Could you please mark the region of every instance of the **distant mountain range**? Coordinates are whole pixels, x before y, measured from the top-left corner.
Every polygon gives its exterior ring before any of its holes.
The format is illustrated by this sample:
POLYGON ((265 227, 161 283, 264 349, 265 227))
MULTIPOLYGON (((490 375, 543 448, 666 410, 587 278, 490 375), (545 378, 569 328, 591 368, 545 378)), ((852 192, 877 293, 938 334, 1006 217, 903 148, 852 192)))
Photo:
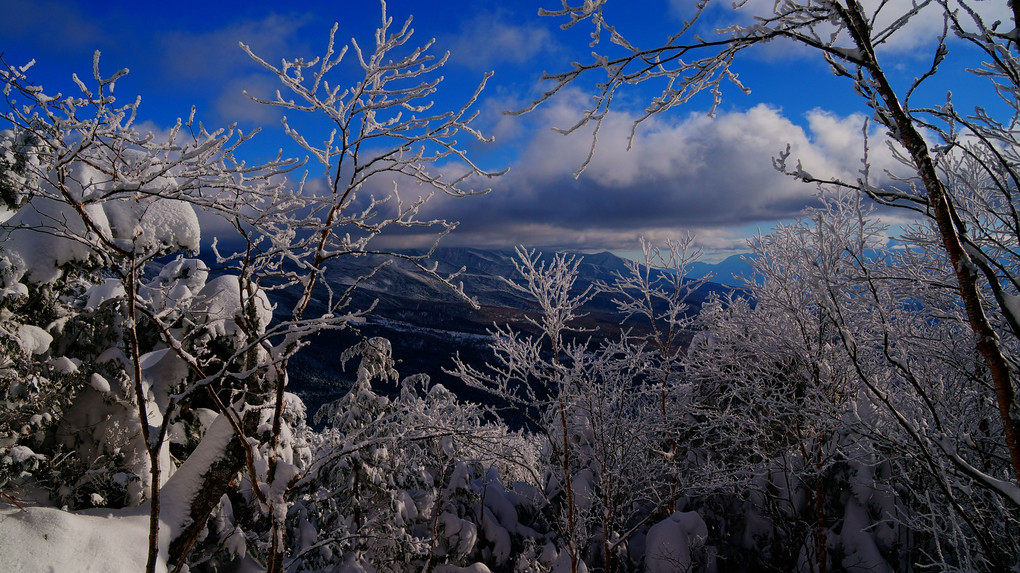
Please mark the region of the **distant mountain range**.
POLYGON ((713 273, 712 282, 723 285, 738 287, 745 286, 741 277, 751 278, 751 265, 744 259, 751 255, 745 254, 738 254, 729 257, 718 263, 711 263, 695 262, 690 267, 689 278, 700 278, 713 273))
MULTIPOLYGON (((487 359, 488 330, 495 324, 512 324, 521 331, 531 327, 523 320, 525 315, 539 310, 534 303, 508 285, 505 280, 516 276, 514 251, 465 248, 439 248, 430 258, 442 276, 464 269, 457 278, 465 292, 476 299, 481 308, 474 309, 439 281, 418 271, 409 262, 398 259, 361 284, 353 301, 354 308, 377 304, 366 323, 357 325, 358 331, 323 332, 291 362, 291 388, 308 403, 310 413, 346 390, 353 378, 356 364, 349 364, 344 372, 338 362, 339 354, 362 336, 382 336, 391 340, 401 376, 423 372, 468 400, 485 401, 487 397, 472 392, 441 370, 452 366, 452 356, 458 352, 468 361, 483 361, 487 359)), ((706 283, 689 301, 695 313, 710 292, 728 291, 738 284, 731 276, 745 268, 737 256, 714 265, 697 263, 690 276, 695 279, 715 272, 715 282, 706 283)), ((582 255, 576 287, 583 289, 598 281, 611 282, 619 274, 627 274, 626 261, 610 252, 582 255)), ((620 317, 610 296, 599 295, 586 305, 583 326, 595 331, 584 334, 595 339, 614 335, 621 330, 620 317)), ((384 260, 379 255, 335 258, 326 269, 327 280, 341 290, 384 260)), ((287 295, 279 295, 280 308, 289 308, 287 295)), ((623 325, 639 332, 646 326, 636 323, 623 325)), ((551 261, 552 253, 542 257, 551 261)))

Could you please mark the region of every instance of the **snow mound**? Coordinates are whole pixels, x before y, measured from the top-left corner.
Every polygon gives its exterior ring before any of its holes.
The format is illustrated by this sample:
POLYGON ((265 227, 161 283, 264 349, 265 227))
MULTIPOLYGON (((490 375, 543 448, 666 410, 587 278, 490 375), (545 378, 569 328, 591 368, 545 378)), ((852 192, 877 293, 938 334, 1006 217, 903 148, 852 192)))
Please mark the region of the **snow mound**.
MULTIPOLYGON (((24 511, 16 507, 0 506, 0 560, 5 571, 73 571, 80 572, 145 571, 148 537, 148 509, 145 507, 114 511, 69 512, 47 507, 26 507, 24 511)), ((161 560, 156 567, 157 572, 167 572, 166 563, 161 560)))
POLYGON ((48 349, 54 338, 45 330, 36 326, 26 324, 18 326, 18 343, 20 347, 24 352, 36 355, 45 353, 48 349))
POLYGON ((482 563, 475 563, 465 567, 460 567, 448 564, 444 564, 438 565, 435 569, 435 573, 490 573, 490 569, 482 563))
POLYGON ((705 542, 708 533, 706 522, 695 512, 685 512, 677 511, 668 518, 651 527, 646 536, 646 570, 650 573, 666 573, 689 570, 692 564, 692 550, 705 542))

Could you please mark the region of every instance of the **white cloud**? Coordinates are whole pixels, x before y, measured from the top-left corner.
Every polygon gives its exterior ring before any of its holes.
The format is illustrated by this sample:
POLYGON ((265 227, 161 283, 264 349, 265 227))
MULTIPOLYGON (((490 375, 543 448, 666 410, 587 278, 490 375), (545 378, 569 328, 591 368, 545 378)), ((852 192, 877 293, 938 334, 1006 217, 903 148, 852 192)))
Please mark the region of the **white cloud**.
POLYGON ((197 99, 207 99, 212 105, 215 112, 225 121, 249 120, 260 124, 273 123, 280 117, 277 111, 255 104, 242 94, 245 89, 263 97, 271 97, 280 83, 239 48, 239 41, 250 45, 254 53, 273 64, 279 65, 281 57, 315 57, 319 41, 327 39, 328 27, 314 30, 315 34, 303 34, 313 17, 271 14, 260 19, 234 21, 216 29, 203 31, 174 30, 163 33, 159 39, 161 54, 160 63, 163 82, 173 82, 194 91, 197 99), (309 38, 314 42, 315 48, 310 47, 309 38))
MULTIPOLYGON (((640 127, 629 151, 626 142, 634 116, 623 113, 611 114, 606 120, 593 161, 577 181, 571 176, 587 155, 591 132, 562 136, 547 129, 535 131, 520 159, 512 166, 510 174, 492 183, 495 190, 488 196, 458 200, 438 197, 427 213, 461 221, 459 228, 449 239, 452 243, 504 246, 523 243, 537 246, 630 249, 641 236, 659 240, 689 229, 699 235, 701 245, 714 250, 743 250, 745 237, 757 227, 767 231, 775 222, 797 216, 804 207, 815 203, 816 187, 775 171, 772 161, 789 143, 792 152, 790 167, 799 159, 805 170, 820 178, 858 179, 864 145, 863 115, 841 116, 814 109, 800 125, 770 106, 760 105, 748 110, 719 114, 715 119, 697 114, 671 121, 665 116, 652 118, 640 127)), ((580 98, 558 100, 522 120, 545 125, 569 125, 584 101, 580 98)), ((880 175, 883 168, 895 166, 879 134, 871 133, 873 169, 880 175)))
POLYGON ((255 125, 274 126, 278 125, 283 112, 282 108, 258 103, 250 98, 257 97, 264 101, 275 99, 275 91, 282 88, 278 79, 268 73, 253 73, 224 79, 213 102, 214 109, 219 116, 230 121, 248 121, 255 125))
POLYGON ((546 28, 536 26, 534 22, 529 22, 525 25, 519 25, 509 21, 508 15, 502 11, 477 15, 464 21, 455 37, 448 39, 446 43, 451 51, 451 61, 476 70, 491 70, 506 64, 519 65, 532 63, 539 54, 554 49, 553 37, 546 28))
MULTIPOLYGON (((915 0, 860 0, 864 10, 876 33, 885 36, 885 41, 877 47, 882 55, 913 58, 922 57, 926 59, 932 56, 924 49, 933 47, 936 39, 943 29, 943 8, 937 3, 929 4, 912 16, 906 24, 886 37, 884 32, 894 25, 899 26, 899 20, 911 10, 915 0)), ((701 34, 705 34, 734 25, 748 25, 753 23, 757 17, 772 17, 777 4, 775 0, 747 0, 736 6, 730 1, 718 1, 711 3, 702 18, 701 34)), ((978 1, 966 2, 989 25, 998 20, 1009 30, 1012 26, 1012 14, 1006 1, 978 1)), ((811 48, 785 40, 778 40, 761 47, 760 56, 765 58, 786 57, 802 57, 813 52, 811 48)), ((693 14, 689 0, 670 0, 670 13, 679 18, 689 19, 693 14)), ((827 39, 835 28, 823 22, 816 30, 820 38, 827 39)), ((844 32, 837 41, 837 45, 851 46, 849 39, 844 32)), ((958 9, 961 2, 957 0, 950 0, 951 9, 958 9)), ((961 20, 966 25, 971 23, 964 15, 961 20)))
MULTIPOLYGON (((271 14, 259 20, 246 20, 232 22, 223 27, 206 31, 177 30, 166 32, 160 39, 164 69, 176 80, 189 81, 214 81, 221 84, 223 76, 236 73, 240 70, 248 71, 257 67, 237 44, 243 42, 252 46, 253 51, 271 63, 278 63, 281 57, 311 56, 300 31, 312 19, 307 16, 285 16, 271 14)), ((329 28, 325 28, 314 39, 325 38, 329 28)))

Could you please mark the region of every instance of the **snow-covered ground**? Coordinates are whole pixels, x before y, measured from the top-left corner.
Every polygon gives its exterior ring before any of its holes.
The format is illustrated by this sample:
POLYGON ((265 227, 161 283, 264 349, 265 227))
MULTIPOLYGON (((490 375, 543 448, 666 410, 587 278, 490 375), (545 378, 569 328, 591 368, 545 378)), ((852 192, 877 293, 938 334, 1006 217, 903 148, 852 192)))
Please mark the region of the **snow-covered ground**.
MULTIPOLYGON (((145 570, 148 533, 148 506, 116 510, 95 509, 81 512, 70 512, 51 507, 23 505, 23 509, 12 505, 0 504, 0 568, 9 572, 51 571, 56 572, 112 572, 145 570)), ((156 572, 168 570, 164 561, 157 563, 156 572)))

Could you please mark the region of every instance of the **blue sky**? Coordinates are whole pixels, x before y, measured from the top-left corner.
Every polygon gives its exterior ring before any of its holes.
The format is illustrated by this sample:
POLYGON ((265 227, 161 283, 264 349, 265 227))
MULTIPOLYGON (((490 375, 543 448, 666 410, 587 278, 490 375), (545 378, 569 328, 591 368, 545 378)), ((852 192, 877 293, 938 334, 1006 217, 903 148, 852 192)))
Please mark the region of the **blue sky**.
MULTIPOLYGON (((587 57, 590 25, 560 31, 561 20, 536 15, 540 7, 557 9, 559 1, 515 2, 478 0, 429 3, 391 0, 386 9, 398 24, 413 14, 416 39, 436 38, 435 53, 451 52, 436 107, 454 107, 466 99, 487 70, 496 72, 476 108, 481 112, 476 126, 496 138, 495 144, 471 147, 475 159, 486 169, 512 168, 509 174, 493 182, 493 193, 477 198, 435 200, 428 213, 462 222, 446 244, 612 250, 624 252, 634 249, 640 236, 659 241, 689 229, 713 259, 744 250, 745 237, 795 215, 814 200, 815 188, 775 173, 770 160, 788 144, 812 174, 851 175, 858 167, 862 144, 861 125, 866 111, 846 80, 833 77, 819 57, 789 45, 769 44, 749 53, 735 67, 751 95, 729 88, 715 118, 707 117, 708 97, 644 123, 630 151, 625 150, 630 123, 650 94, 640 88, 621 94, 607 123, 594 162, 577 181, 571 176, 584 159, 590 140, 584 132, 565 137, 549 128, 570 126, 587 97, 582 89, 570 90, 524 117, 510 117, 501 112, 522 107, 539 93, 541 72, 565 70, 570 61, 587 57)), ((0 35, 0 50, 10 65, 37 60, 29 76, 49 92, 72 92, 71 72, 90 77, 93 51, 102 51, 101 68, 107 72, 126 67, 132 71, 116 85, 119 98, 142 94, 141 117, 163 128, 198 105, 198 117, 208 125, 265 126, 249 152, 256 160, 288 145, 277 110, 249 102, 240 92, 270 93, 275 81, 236 46, 242 40, 268 60, 321 54, 333 22, 339 22, 338 41, 370 42, 381 15, 377 0, 262 2, 197 1, 153 2, 34 0, 5 7, 0 35)), ((651 47, 679 27, 689 1, 611 0, 605 14, 634 43, 651 47)), ((933 12, 900 34, 880 55, 896 80, 905 83, 929 62, 933 36, 942 27, 933 12)), ((939 79, 924 95, 939 104, 949 88, 963 106, 995 104, 986 86, 963 70, 977 61, 957 42, 939 79)), ((708 14, 712 24, 739 21, 747 15, 720 8, 708 14)), ((1005 0, 981 4, 988 13, 1007 14, 1005 0)), ((773 0, 751 0, 744 12, 771 6, 773 0)), ((893 166, 888 158, 875 156, 876 167, 893 166)), ((894 224, 898 213, 885 215, 894 224)))

